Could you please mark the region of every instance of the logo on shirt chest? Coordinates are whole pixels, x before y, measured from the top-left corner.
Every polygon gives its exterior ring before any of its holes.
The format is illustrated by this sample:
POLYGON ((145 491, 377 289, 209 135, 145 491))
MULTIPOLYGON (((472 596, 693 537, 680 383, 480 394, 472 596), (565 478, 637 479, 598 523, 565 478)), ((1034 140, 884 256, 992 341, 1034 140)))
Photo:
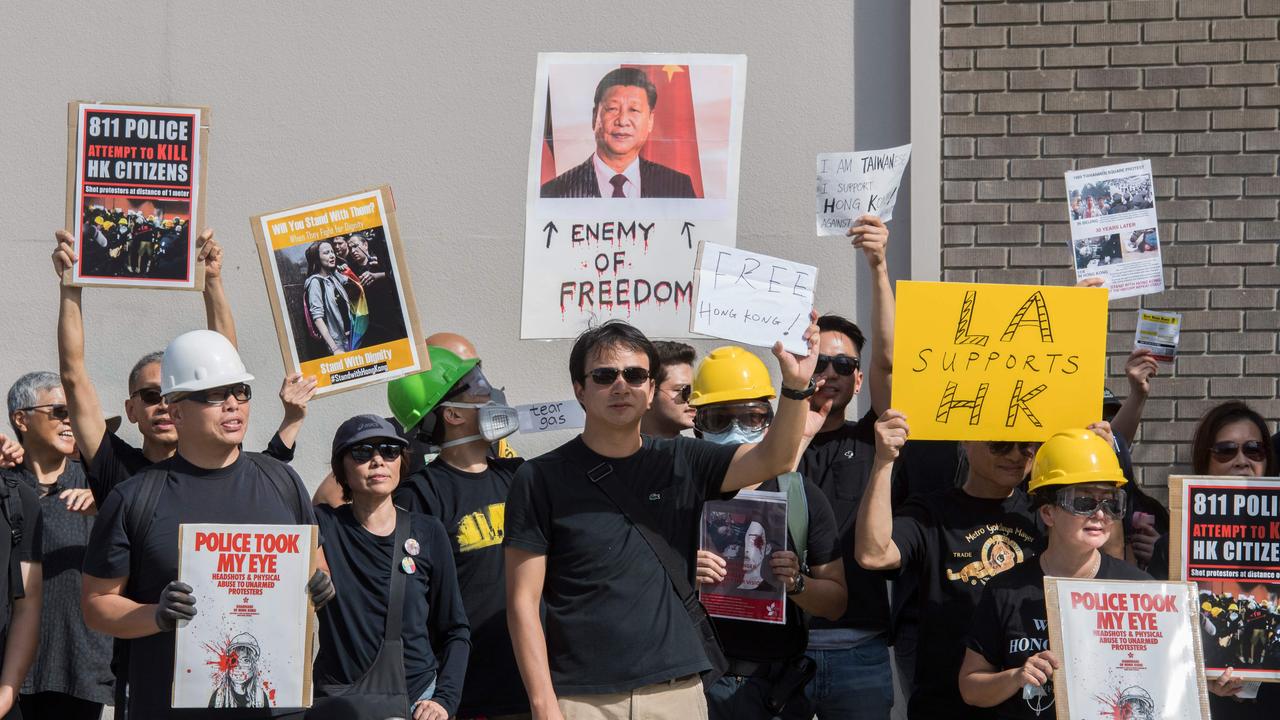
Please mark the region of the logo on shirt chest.
POLYGON ((1032 538, 1022 529, 996 524, 979 527, 964 536, 964 541, 973 545, 975 549, 967 552, 952 552, 953 558, 972 558, 976 554, 976 558, 954 571, 949 568, 945 569, 947 579, 974 585, 984 584, 997 575, 1014 567, 1025 559, 1022 545, 1032 543, 1032 538), (976 546, 980 540, 981 546, 976 546))
POLYGON ((494 546, 501 545, 504 537, 505 503, 495 503, 465 516, 458 523, 456 537, 459 551, 463 553, 494 546))

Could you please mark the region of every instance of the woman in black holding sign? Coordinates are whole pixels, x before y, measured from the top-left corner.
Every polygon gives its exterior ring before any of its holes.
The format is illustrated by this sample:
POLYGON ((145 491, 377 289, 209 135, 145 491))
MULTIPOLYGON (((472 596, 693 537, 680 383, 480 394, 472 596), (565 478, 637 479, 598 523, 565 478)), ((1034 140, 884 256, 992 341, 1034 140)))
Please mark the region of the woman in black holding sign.
POLYGON ((1090 429, 1061 430, 1041 446, 1035 456, 1029 490, 1047 534, 1047 547, 1037 560, 1025 562, 997 576, 986 586, 972 622, 958 681, 964 702, 977 707, 996 707, 996 716, 1002 719, 1048 717, 1054 703, 1051 675, 1061 660, 1049 647, 1043 581, 1045 576, 1149 581, 1149 575, 1100 551, 1109 538, 1125 507, 1124 477, 1111 444, 1090 429))
POLYGON ((415 720, 446 720, 457 712, 470 646, 469 629, 460 594, 451 547, 442 525, 434 518, 398 509, 392 503, 392 494, 401 480, 404 442, 386 420, 374 415, 359 415, 344 422, 337 430, 332 446, 332 469, 348 503, 338 507, 317 506, 317 518, 337 596, 320 611, 320 648, 313 667, 317 701, 307 718, 369 718, 406 717, 415 720))

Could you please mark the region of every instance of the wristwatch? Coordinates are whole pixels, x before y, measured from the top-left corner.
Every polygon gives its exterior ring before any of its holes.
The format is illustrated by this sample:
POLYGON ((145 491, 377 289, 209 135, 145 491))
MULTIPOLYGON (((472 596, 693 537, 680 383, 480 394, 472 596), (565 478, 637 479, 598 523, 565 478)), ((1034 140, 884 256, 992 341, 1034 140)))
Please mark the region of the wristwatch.
POLYGON ((797 575, 794 587, 790 590, 788 590, 786 594, 791 596, 798 595, 804 592, 805 588, 805 576, 803 573, 797 575))
POLYGON ((810 377, 807 387, 801 390, 790 389, 783 385, 781 389, 781 395, 786 398, 794 400, 806 400, 815 394, 817 387, 816 378, 810 377))

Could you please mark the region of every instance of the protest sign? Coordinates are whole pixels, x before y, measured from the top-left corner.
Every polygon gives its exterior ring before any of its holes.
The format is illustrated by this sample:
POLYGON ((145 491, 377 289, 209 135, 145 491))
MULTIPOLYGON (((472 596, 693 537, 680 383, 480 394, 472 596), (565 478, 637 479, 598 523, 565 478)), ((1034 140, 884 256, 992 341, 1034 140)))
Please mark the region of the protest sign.
POLYGON ((312 641, 315 617, 305 587, 315 568, 317 537, 315 525, 259 525, 183 524, 179 526, 180 553, 178 578, 190 586, 200 608, 196 616, 176 630, 172 708, 310 707, 312 699, 312 641))
POLYGON ((1101 419, 1107 320, 1107 290, 1090 288, 899 281, 897 285, 892 406, 906 414, 913 439, 1013 441, 1043 441, 1056 431, 1072 427, 1084 427, 1101 419))
POLYGON ((1140 310, 1135 332, 1135 349, 1146 349, 1151 351, 1155 360, 1165 363, 1172 363, 1175 359, 1179 342, 1181 317, 1179 313, 1140 310))
POLYGON ((1100 276, 1114 299, 1161 292, 1164 288, 1162 266, 1150 160, 1139 161, 1065 173, 1074 265, 1078 281, 1100 276))
POLYGON ((817 271, 815 267, 703 241, 699 246, 695 269, 693 300, 694 309, 689 328, 692 332, 763 347, 771 347, 780 340, 791 353, 808 355, 808 346, 803 337, 812 308, 817 271))
POLYGON ((718 584, 699 584, 700 598, 710 616, 785 625, 786 593, 785 582, 774 574, 770 564, 771 553, 787 550, 787 500, 784 492, 741 491, 731 500, 711 501, 704 504, 700 549, 716 554, 726 561, 726 577, 718 584))
POLYGON ((76 260, 63 277, 63 285, 203 290, 203 265, 197 263, 195 242, 204 221, 204 193, 210 112, 208 108, 71 102, 68 107, 68 151, 66 228, 72 235, 76 260))
POLYGON ((430 368, 419 325, 413 293, 395 219, 394 201, 388 185, 353 194, 255 217, 251 221, 272 306, 286 371, 316 376, 320 395, 357 388, 430 368))
POLYGON ((538 55, 528 167, 521 338, 573 338, 590 325, 616 317, 626 320, 652 337, 688 337, 692 278, 697 243, 702 240, 735 245, 746 56, 735 55, 611 53, 543 53, 538 55))
POLYGON ((1169 482, 1171 520, 1169 545, 1171 574, 1199 585, 1198 604, 1205 651, 1205 672, 1215 678, 1231 666, 1234 676, 1254 681, 1280 682, 1280 653, 1275 652, 1274 628, 1280 627, 1280 479, 1173 476, 1169 482))
POLYGON ((877 215, 884 221, 891 221, 900 184, 910 157, 911 144, 888 149, 860 152, 819 153, 817 157, 817 206, 816 227, 818 236, 844 235, 858 217, 865 213, 877 215))
POLYGON ((519 419, 520 432, 528 434, 554 430, 575 429, 585 427, 585 413, 581 405, 575 400, 570 400, 522 405, 516 407, 519 419))
POLYGON ((1195 609, 1194 584, 1156 581, 1092 580, 1046 577, 1044 581, 1050 644, 1062 663, 1053 676, 1056 716, 1060 720, 1084 718, 1142 718, 1169 720, 1209 720, 1207 684, 1201 670, 1203 663, 1195 609))

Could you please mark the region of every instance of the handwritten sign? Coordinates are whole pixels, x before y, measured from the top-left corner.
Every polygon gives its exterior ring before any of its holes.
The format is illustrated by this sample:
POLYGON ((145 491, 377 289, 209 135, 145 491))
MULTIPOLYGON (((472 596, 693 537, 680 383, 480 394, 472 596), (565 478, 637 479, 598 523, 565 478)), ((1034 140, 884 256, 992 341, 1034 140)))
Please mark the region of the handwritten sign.
POLYGON ((914 439, 1041 441, 1060 429, 1086 426, 1101 419, 1107 321, 1107 294, 1106 289, 902 281, 898 283, 892 405, 906 414, 914 439))
POLYGON ((1075 718, 1164 718, 1182 720, 1199 720, 1209 717, 1206 683, 1202 672, 1203 656, 1196 624, 1196 591, 1193 583, 1147 581, 1088 580, 1048 577, 1044 580, 1051 648, 1058 653, 1062 664, 1053 677, 1056 717, 1060 720, 1075 718))
POLYGON ((885 221, 891 220, 902 177, 910 158, 911 144, 888 149, 858 152, 819 153, 817 157, 817 187, 816 227, 818 236, 844 235, 855 219, 865 213, 875 214, 885 221))
POLYGON ((575 429, 585 427, 585 414, 583 408, 576 400, 561 401, 538 403, 516 406, 521 433, 536 433, 554 430, 575 429))
POLYGON ((695 269, 695 280, 690 328, 692 332, 763 347, 771 347, 779 340, 789 352, 805 355, 808 351, 803 335, 813 302, 817 268, 735 248, 705 242, 700 244, 695 269))

